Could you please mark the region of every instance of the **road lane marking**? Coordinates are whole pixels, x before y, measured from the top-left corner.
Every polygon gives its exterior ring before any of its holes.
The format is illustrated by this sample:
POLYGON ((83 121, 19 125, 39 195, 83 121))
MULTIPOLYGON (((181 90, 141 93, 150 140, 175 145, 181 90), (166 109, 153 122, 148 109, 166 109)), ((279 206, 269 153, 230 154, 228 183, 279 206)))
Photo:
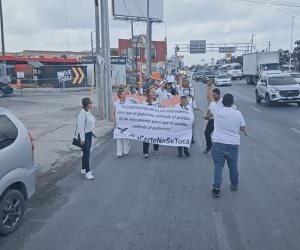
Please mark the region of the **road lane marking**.
POLYGON ((219 249, 225 250, 229 250, 231 249, 229 243, 226 233, 224 224, 222 216, 220 212, 213 212, 213 217, 215 222, 217 234, 217 238, 219 249))
POLYGON ((299 134, 300 134, 300 130, 299 130, 295 128, 290 128, 291 130, 299 134))
POLYGON ((262 112, 262 111, 252 106, 250 106, 250 108, 258 112, 262 112))

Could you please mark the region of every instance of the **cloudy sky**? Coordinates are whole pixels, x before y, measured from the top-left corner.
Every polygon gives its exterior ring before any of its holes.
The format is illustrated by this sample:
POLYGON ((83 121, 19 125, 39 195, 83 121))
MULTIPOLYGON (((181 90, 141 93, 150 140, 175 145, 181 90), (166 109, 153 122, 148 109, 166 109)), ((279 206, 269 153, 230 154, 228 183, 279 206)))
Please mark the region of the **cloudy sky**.
MULTIPOLYGON (((164 40, 167 36, 168 46, 168 56, 172 55, 175 44, 188 44, 190 40, 205 40, 209 43, 225 43, 250 42, 252 34, 255 34, 256 49, 261 50, 267 48, 270 41, 272 50, 283 49, 290 49, 290 42, 292 18, 282 13, 282 11, 295 16, 294 23, 294 41, 300 38, 300 0, 256 0, 252 1, 240 0, 164 0, 164 23, 153 25, 153 40, 164 40), (262 4, 258 2, 274 2, 295 5, 292 7, 273 4, 262 4)), ((90 50, 90 34, 94 29, 94 0, 2 0, 4 20, 5 42, 6 51, 16 52, 27 49, 38 50, 71 50, 75 51, 90 50)), ((131 34, 130 23, 123 21, 112 20, 111 7, 109 7, 111 47, 117 47, 118 38, 130 38, 131 34)), ((225 55, 211 52, 206 54, 194 55, 183 53, 187 65, 198 63, 203 59, 209 62, 211 58, 220 59, 225 55)), ((137 22, 134 26, 135 35, 146 33, 146 24, 137 22)))

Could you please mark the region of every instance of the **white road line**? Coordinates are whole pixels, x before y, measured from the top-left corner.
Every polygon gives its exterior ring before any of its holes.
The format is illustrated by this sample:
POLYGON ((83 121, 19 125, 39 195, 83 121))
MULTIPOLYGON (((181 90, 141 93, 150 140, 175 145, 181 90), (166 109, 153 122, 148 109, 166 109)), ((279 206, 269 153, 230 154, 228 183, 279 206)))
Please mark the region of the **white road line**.
POLYGON ((217 237, 219 249, 225 250, 229 250, 231 249, 229 243, 226 233, 225 228, 223 221, 222 216, 220 212, 213 212, 213 217, 215 222, 216 228, 217 237))
POLYGON ((300 134, 300 130, 299 130, 295 128, 290 128, 291 130, 299 134, 300 134))
POLYGON ((250 106, 250 108, 258 112, 262 112, 262 111, 252 106, 250 106))

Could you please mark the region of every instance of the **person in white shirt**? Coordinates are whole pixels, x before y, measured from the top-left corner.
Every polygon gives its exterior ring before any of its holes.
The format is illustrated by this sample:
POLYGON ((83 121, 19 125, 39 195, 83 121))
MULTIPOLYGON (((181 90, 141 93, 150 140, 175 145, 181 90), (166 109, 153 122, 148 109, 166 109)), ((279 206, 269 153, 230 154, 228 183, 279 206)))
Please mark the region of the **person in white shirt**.
POLYGON ((245 122, 241 112, 231 107, 233 106, 234 100, 233 96, 230 94, 224 94, 222 102, 224 107, 215 113, 214 114, 214 125, 213 142, 212 153, 211 153, 214 164, 214 181, 213 185, 212 196, 216 197, 220 197, 220 189, 222 182, 222 171, 226 160, 229 168, 231 185, 230 188, 233 191, 237 191, 239 182, 238 177, 238 156, 240 140, 240 131, 245 131, 245 122))
MULTIPOLYGON (((121 138, 117 138, 117 152, 116 157, 119 158, 123 156, 127 156, 130 150, 131 144, 131 143, 130 139, 121 138)), ((117 93, 119 100, 114 102, 113 119, 113 126, 115 130, 116 128, 116 110, 119 105, 124 105, 128 104, 128 101, 126 99, 126 92, 123 88, 119 88, 121 89, 118 89, 117 93)))
POLYGON ((211 136, 214 130, 214 115, 217 111, 223 107, 222 100, 220 93, 220 90, 217 88, 211 90, 211 81, 207 81, 207 98, 209 103, 209 107, 207 111, 206 116, 203 118, 208 121, 205 131, 206 147, 206 149, 202 152, 206 153, 210 152, 210 151, 212 147, 212 143, 211 136))
MULTIPOLYGON (((185 110, 191 112, 192 112, 192 108, 189 104, 188 106, 187 97, 185 96, 181 96, 180 99, 180 103, 179 103, 175 105, 175 109, 185 110)), ((177 147, 178 151, 178 157, 181 158, 182 156, 182 151, 184 151, 184 153, 188 158, 190 155, 188 148, 189 147, 177 147)))
POLYGON ((80 137, 82 148, 83 153, 82 160, 82 165, 81 174, 84 174, 87 179, 89 180, 93 180, 94 178, 92 171, 90 171, 89 163, 90 159, 90 154, 92 143, 92 136, 94 136, 95 119, 91 112, 92 104, 92 102, 90 98, 83 98, 82 101, 82 107, 83 107, 78 116, 78 132, 80 137))
MULTIPOLYGON (((146 98, 143 102, 144 105, 148 105, 157 107, 161 107, 162 106, 162 102, 161 100, 156 98, 156 93, 154 89, 152 88, 146 90, 146 98)), ((148 158, 149 156, 149 147, 150 143, 144 142, 143 143, 143 154, 144 158, 148 158)), ((159 151, 159 145, 157 144, 153 144, 153 146, 154 154, 157 155, 159 154, 158 149, 159 151)))

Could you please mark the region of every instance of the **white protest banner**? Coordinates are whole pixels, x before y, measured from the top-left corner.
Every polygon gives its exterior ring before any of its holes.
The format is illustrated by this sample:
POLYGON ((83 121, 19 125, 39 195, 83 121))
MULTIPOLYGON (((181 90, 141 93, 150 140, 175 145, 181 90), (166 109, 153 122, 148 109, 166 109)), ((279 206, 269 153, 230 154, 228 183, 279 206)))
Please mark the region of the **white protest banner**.
POLYGON ((139 104, 134 104, 132 105, 118 105, 116 108, 116 128, 114 131, 114 138, 126 138, 156 144, 171 146, 179 146, 190 147, 192 135, 192 126, 194 119, 193 111, 171 108, 156 107, 152 106, 139 104))

